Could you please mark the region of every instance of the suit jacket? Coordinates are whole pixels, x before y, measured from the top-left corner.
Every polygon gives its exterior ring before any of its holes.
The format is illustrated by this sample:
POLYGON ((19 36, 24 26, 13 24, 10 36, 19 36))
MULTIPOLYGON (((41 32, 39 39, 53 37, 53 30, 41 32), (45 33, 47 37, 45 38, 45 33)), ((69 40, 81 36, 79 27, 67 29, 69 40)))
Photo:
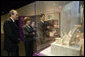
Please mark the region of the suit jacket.
POLYGON ((47 22, 45 20, 44 23, 40 21, 39 23, 39 27, 38 25, 40 31, 42 31, 42 32, 47 30, 47 22))
POLYGON ((24 26, 23 29, 24 34, 24 38, 27 39, 27 38, 34 39, 32 38, 36 35, 33 35, 33 31, 35 34, 35 32, 32 27, 33 26, 27 27, 29 26, 24 26))
POLYGON ((38 36, 39 36, 43 38, 47 36, 47 30, 48 32, 47 26, 48 24, 45 20, 44 23, 40 21, 38 25, 38 31, 39 29, 38 36))
POLYGON ((18 27, 15 22, 14 22, 10 19, 5 21, 3 26, 4 32, 4 46, 5 50, 10 51, 15 51, 16 48, 18 48, 18 45, 17 45, 19 42, 18 38, 19 40, 19 31, 18 27))

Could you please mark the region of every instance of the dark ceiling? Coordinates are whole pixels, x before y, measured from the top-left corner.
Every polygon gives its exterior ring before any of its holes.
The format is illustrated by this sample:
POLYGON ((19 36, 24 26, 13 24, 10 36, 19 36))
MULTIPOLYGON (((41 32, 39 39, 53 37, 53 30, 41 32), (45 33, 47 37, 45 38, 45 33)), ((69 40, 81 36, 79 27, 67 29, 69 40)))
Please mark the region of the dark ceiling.
POLYGON ((17 9, 21 7, 31 3, 35 1, 23 0, 2 0, 1 3, 1 15, 3 15, 7 13, 12 9, 17 9))
MULTIPOLYGON (((17 9, 21 7, 31 3, 35 1, 25 0, 2 0, 1 3, 1 15, 3 15, 7 13, 12 9, 17 9)), ((80 4, 84 4, 84 1, 80 1, 80 4)))

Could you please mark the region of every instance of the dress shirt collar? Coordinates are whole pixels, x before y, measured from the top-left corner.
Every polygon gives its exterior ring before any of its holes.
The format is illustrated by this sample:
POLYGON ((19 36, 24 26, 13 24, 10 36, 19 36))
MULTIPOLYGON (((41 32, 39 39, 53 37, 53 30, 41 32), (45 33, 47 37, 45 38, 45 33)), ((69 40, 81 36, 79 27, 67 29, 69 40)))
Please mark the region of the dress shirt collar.
POLYGON ((13 22, 15 22, 15 20, 11 17, 10 17, 13 22))
POLYGON ((41 20, 42 23, 45 23, 43 22, 45 21, 41 20))

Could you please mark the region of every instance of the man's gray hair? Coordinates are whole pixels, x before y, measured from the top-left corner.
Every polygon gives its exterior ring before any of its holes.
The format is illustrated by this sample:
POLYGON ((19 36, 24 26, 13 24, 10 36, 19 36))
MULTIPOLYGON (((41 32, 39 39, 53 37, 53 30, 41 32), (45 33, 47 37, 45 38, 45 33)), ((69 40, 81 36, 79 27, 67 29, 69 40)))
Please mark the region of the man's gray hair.
POLYGON ((9 15, 12 16, 10 15, 14 15, 14 11, 17 11, 13 9, 9 11, 9 15))

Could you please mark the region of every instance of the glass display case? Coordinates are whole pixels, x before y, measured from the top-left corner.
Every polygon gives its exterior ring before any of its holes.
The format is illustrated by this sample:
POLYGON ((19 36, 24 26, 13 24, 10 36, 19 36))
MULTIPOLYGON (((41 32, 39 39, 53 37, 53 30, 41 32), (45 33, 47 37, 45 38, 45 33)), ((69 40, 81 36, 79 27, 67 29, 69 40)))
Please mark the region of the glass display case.
MULTIPOLYGON (((37 1, 36 4, 36 15, 38 15, 36 18, 37 32, 37 49, 40 50, 41 50, 46 47, 50 45, 52 42, 56 40, 57 41, 56 37, 57 38, 65 38, 63 39, 67 40, 66 42, 68 42, 68 40, 69 40, 71 40, 67 38, 69 38, 68 34, 71 29, 74 29, 72 28, 76 25, 79 25, 80 24, 79 20, 80 22, 79 15, 79 2, 77 1, 76 3, 75 1, 71 2, 58 2, 60 1, 54 2, 55 1, 51 2, 49 2, 45 1, 47 2, 43 1, 44 2, 37 1), (40 31, 38 27, 39 27, 40 23, 39 25, 40 20, 40 16, 41 14, 45 14, 45 20, 43 20, 47 22, 47 26, 49 26, 49 29, 45 30, 45 31, 44 35, 45 34, 48 36, 44 37, 42 35, 43 32, 40 31), (41 4, 42 4, 42 2, 44 6, 43 8, 41 4), (59 5, 56 4, 59 3, 59 5), (41 39, 44 38, 44 40, 41 39), (37 7, 40 6, 42 7, 37 7), (51 6, 48 6, 49 5, 51 6), (69 7, 70 6, 72 7, 69 7), (41 43, 42 42, 44 43, 41 43)), ((42 28, 44 28, 43 26, 42 28)))
MULTIPOLYGON (((59 13, 55 13, 51 12, 52 13, 45 12, 46 16, 47 19, 45 20, 51 24, 49 34, 50 36, 48 37, 54 39, 54 41, 50 43, 50 46, 44 50, 39 53, 49 56, 51 55, 54 56, 80 56, 81 45, 79 43, 78 45, 79 39, 77 37, 78 34, 81 33, 79 26, 80 28, 81 26, 81 21, 80 23, 81 18, 80 20, 79 5, 79 1, 73 1, 69 3, 63 6, 62 7, 61 5, 62 9, 59 13), (47 52, 49 53, 44 53, 47 52), (54 17, 55 16, 57 17, 54 17)), ((44 46, 46 43, 43 45, 44 46)), ((50 41, 52 41, 51 39, 50 41)))
MULTIPOLYGON (((80 56, 81 50, 80 52, 81 48, 81 44, 78 44, 80 40, 79 39, 77 36, 81 35, 82 34, 78 34, 82 32, 78 29, 81 27, 81 22, 79 22, 80 20, 79 16, 80 18, 79 13, 79 2, 72 2, 68 4, 67 4, 63 9, 61 13, 61 22, 60 27, 61 25, 60 29, 61 33, 60 36, 61 34, 61 39, 56 39, 56 41, 55 42, 51 44, 51 48, 52 54, 60 56, 64 55, 62 56, 66 55, 64 56, 80 56), (63 50, 60 54, 59 51, 60 51, 63 50), (73 50, 74 48, 74 52, 73 50), (72 7, 69 7, 70 6, 72 7)), ((79 37, 81 38, 83 37, 79 37)))
MULTIPOLYGON (((52 11, 47 11, 44 13, 42 14, 45 14, 45 20, 43 20, 47 23, 47 27, 50 27, 46 30, 45 31, 44 35, 47 35, 43 37, 42 34, 43 33, 39 28, 40 23, 39 25, 40 21, 40 16, 38 16, 36 17, 37 21, 36 19, 37 23, 36 21, 37 29, 37 36, 38 34, 37 39, 37 49, 38 51, 43 49, 51 45, 49 44, 52 43, 55 39, 56 37, 60 37, 60 23, 59 25, 60 21, 59 18, 60 20, 60 14, 59 13, 55 13, 54 10, 52 11), (44 39, 45 40, 42 40, 42 36, 44 39), (43 43, 42 44, 42 42, 43 42, 43 43)), ((40 7, 40 9, 41 9, 41 8, 40 7)), ((43 28, 43 27, 42 26, 42 28, 43 28)))

